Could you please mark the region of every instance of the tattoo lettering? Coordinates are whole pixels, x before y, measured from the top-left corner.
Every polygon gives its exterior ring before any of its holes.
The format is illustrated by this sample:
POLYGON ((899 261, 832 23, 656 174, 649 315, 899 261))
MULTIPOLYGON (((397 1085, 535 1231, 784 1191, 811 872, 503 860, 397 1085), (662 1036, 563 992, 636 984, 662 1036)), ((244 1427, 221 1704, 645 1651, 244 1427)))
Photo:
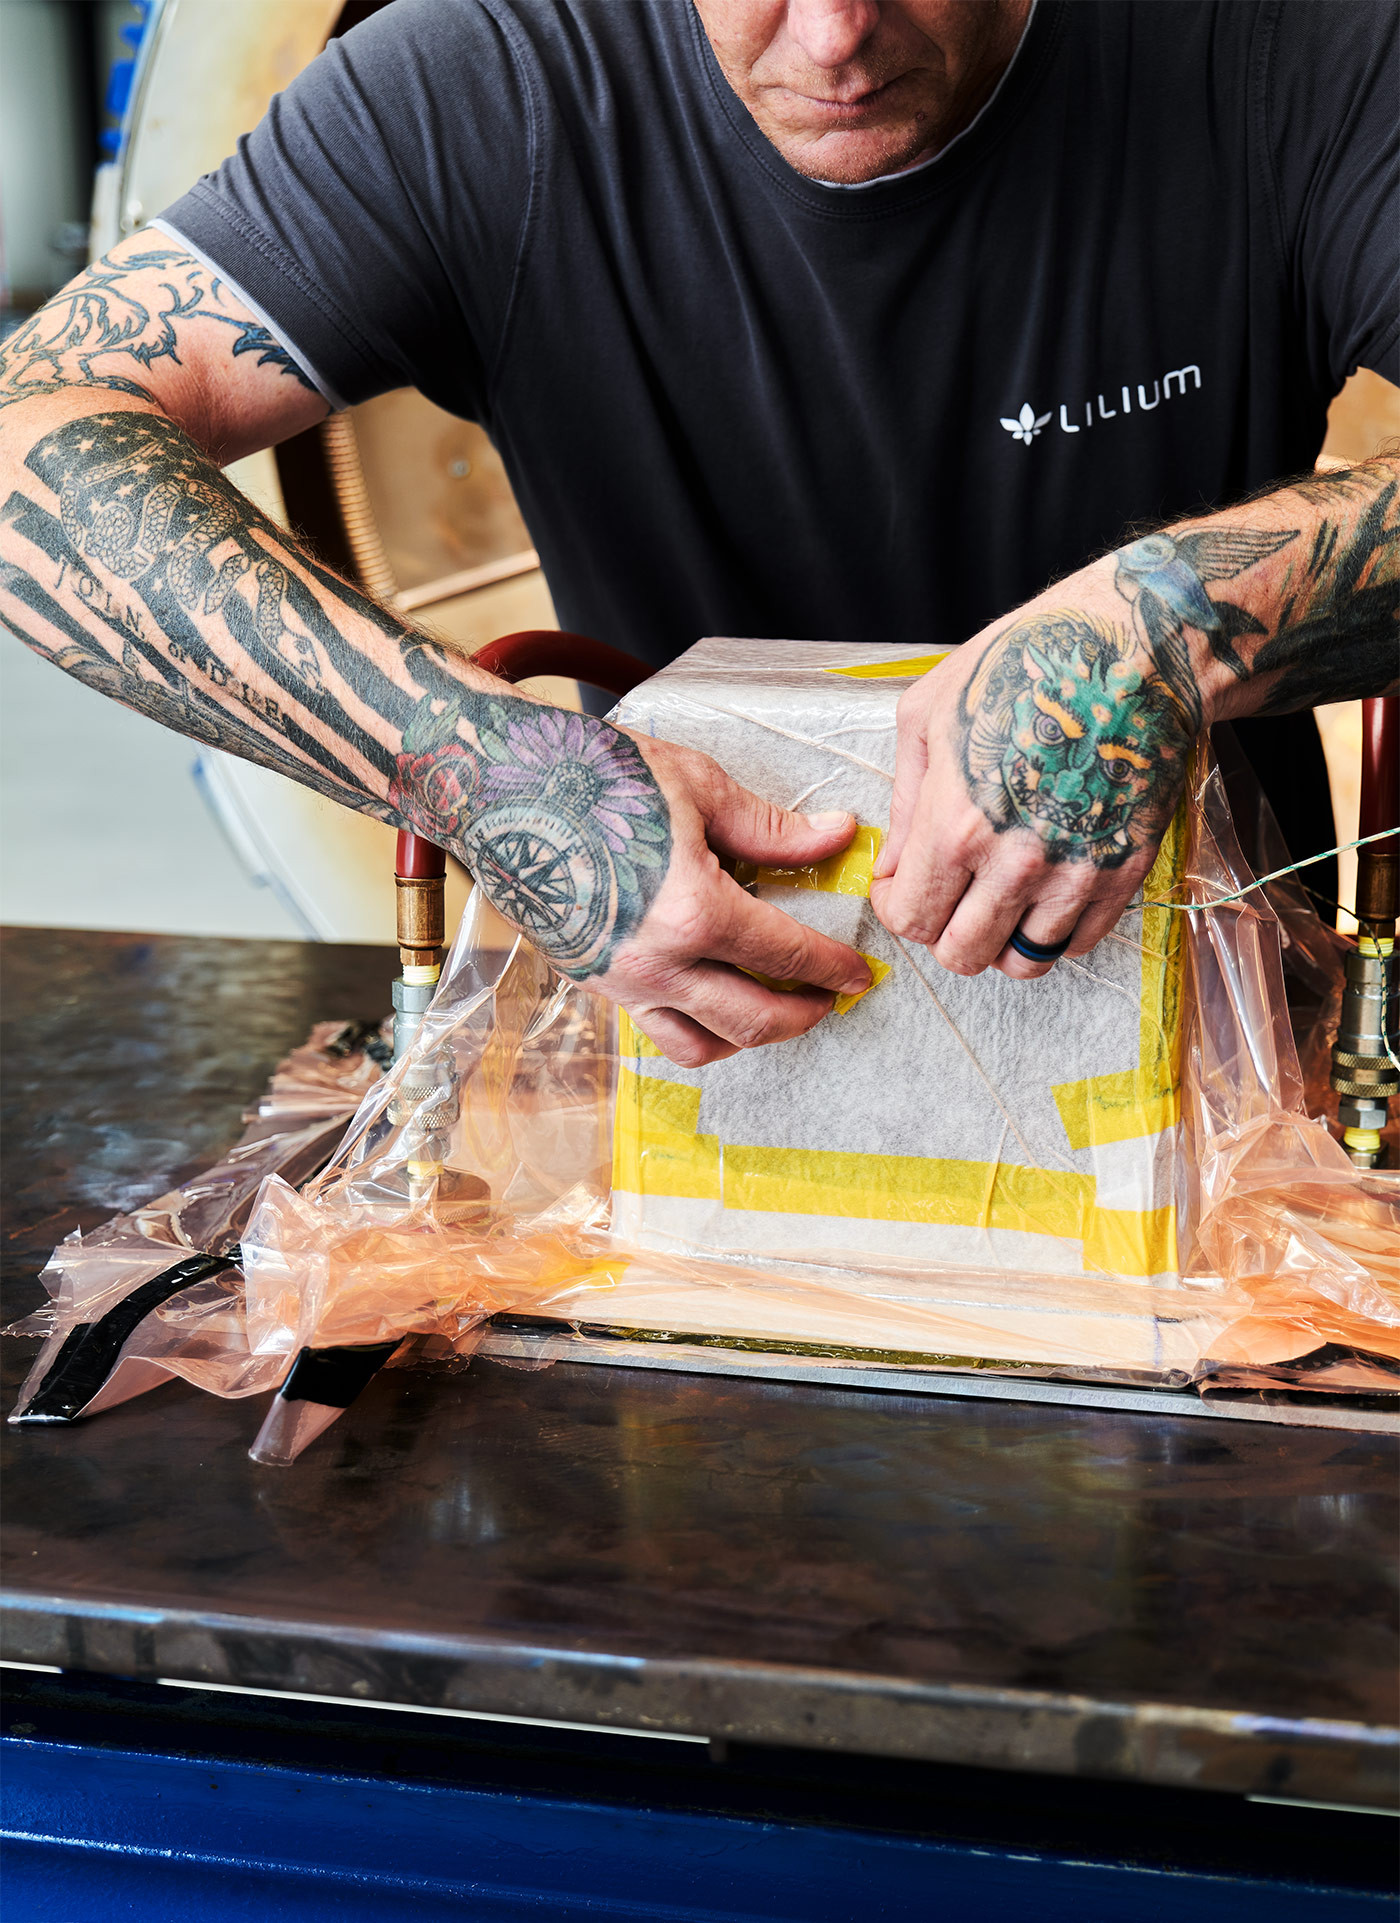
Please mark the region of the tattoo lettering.
POLYGON ((0 511, 9 551, 26 559, 0 564, 2 618, 19 638, 89 685, 199 741, 239 754, 379 818, 414 828, 459 854, 493 904, 559 968, 580 979, 606 971, 620 943, 636 930, 667 874, 671 843, 668 807, 637 746, 604 722, 467 685, 440 650, 288 544, 171 421, 142 412, 112 412, 71 420, 40 439, 24 463, 53 503, 15 491, 0 511), (368 624, 397 645, 386 666, 344 637, 350 623, 368 624))
POLYGON ((1049 861, 1088 858, 1101 867, 1118 866, 1162 829, 1181 781, 1191 734, 1174 693, 1163 677, 1142 671, 1132 636, 1069 609, 1036 617, 1013 629, 985 656, 964 697, 964 767, 972 794, 994 828, 1028 827, 1040 837, 1049 861))
POLYGON ((223 282, 181 249, 154 248, 113 262, 109 257, 94 264, 0 346, 0 408, 38 394, 57 392, 76 383, 103 387, 148 400, 155 398, 134 374, 162 358, 179 363, 179 334, 185 326, 207 321, 234 329, 230 356, 258 353, 257 364, 274 366, 314 393, 314 385, 268 330, 227 309, 231 304, 223 282), (163 302, 154 306, 138 294, 139 281, 155 273, 169 276, 160 283, 163 302))
POLYGON ((1266 714, 1393 689, 1400 656, 1400 516, 1393 467, 1378 463, 1298 484, 1288 491, 1325 513, 1307 542, 1300 530, 1221 526, 1141 536, 1115 553, 1115 588, 1132 609, 1132 629, 1121 629, 1070 609, 1035 615, 1009 628, 986 654, 962 697, 962 764, 970 790, 993 829, 1028 828, 1040 837, 1048 860, 1084 859, 1108 868, 1156 842, 1184 777, 1186 750, 1203 723, 1203 701, 1188 636, 1193 631, 1237 681, 1277 675, 1258 709, 1266 714), (1275 556, 1283 572, 1260 605, 1269 622, 1236 599, 1211 594, 1207 585, 1241 576, 1275 556))

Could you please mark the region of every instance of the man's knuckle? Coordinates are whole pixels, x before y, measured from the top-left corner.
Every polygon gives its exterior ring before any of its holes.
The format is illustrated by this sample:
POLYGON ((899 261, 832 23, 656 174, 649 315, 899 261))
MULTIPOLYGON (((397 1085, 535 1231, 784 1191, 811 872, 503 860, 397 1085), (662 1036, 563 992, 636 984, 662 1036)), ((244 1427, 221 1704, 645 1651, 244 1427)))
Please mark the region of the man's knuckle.
POLYGON ((677 1066, 692 1069, 705 1066, 712 1058, 712 1050, 699 1037, 693 1038, 672 1038, 663 1045, 663 1052, 667 1059, 677 1066))
POLYGON ((667 919, 667 932, 670 945, 686 956, 701 954, 713 938, 715 921, 714 901, 708 890, 686 889, 671 903, 667 919))
POLYGON ((894 899, 884 903, 883 916, 884 924, 893 935, 906 940, 921 941, 925 939, 927 931, 922 918, 910 903, 894 899))
POLYGON ((931 951, 942 968, 961 977, 970 978, 982 972, 983 964, 958 942, 944 939, 931 945, 931 951))

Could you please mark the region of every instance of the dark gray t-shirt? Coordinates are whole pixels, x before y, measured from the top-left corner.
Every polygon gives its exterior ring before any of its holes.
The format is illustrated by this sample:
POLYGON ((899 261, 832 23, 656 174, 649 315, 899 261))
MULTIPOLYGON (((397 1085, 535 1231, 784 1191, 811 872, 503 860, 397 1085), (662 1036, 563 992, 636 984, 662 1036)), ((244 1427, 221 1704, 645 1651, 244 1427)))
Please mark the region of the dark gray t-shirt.
POLYGON ((703 633, 932 645, 957 643, 1143 522, 1196 513, 1312 466, 1331 399, 1358 363, 1400 381, 1400 52, 1393 0, 1039 0, 1002 85, 974 125, 928 168, 853 191, 804 180, 766 142, 724 81, 689 0, 398 0, 333 45, 281 95, 235 156, 169 209, 164 219, 248 294, 328 393, 348 404, 405 384, 486 427, 501 452, 547 573, 561 622, 662 664, 703 633))

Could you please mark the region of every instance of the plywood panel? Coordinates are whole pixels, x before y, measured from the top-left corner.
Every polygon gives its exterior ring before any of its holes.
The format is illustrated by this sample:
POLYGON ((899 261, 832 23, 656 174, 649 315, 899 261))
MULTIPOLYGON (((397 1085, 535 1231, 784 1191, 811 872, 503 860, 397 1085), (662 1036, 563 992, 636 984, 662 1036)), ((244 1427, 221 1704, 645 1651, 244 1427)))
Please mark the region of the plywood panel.
POLYGON ((400 591, 419 589, 429 583, 526 552, 533 546, 499 456, 482 428, 443 411, 414 390, 401 389, 354 408, 352 416, 365 487, 383 549, 400 591))

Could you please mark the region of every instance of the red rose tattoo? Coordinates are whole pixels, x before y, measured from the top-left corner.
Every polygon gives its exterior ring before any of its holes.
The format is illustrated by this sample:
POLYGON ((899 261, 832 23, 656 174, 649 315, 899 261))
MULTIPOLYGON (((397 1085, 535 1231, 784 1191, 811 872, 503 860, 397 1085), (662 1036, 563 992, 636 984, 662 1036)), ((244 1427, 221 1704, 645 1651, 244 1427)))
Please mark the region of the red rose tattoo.
POLYGON ((478 764, 472 752, 461 741, 448 741, 419 753, 399 753, 388 793, 388 806, 413 820, 428 838, 445 843, 459 837, 469 817, 478 781, 478 764))

